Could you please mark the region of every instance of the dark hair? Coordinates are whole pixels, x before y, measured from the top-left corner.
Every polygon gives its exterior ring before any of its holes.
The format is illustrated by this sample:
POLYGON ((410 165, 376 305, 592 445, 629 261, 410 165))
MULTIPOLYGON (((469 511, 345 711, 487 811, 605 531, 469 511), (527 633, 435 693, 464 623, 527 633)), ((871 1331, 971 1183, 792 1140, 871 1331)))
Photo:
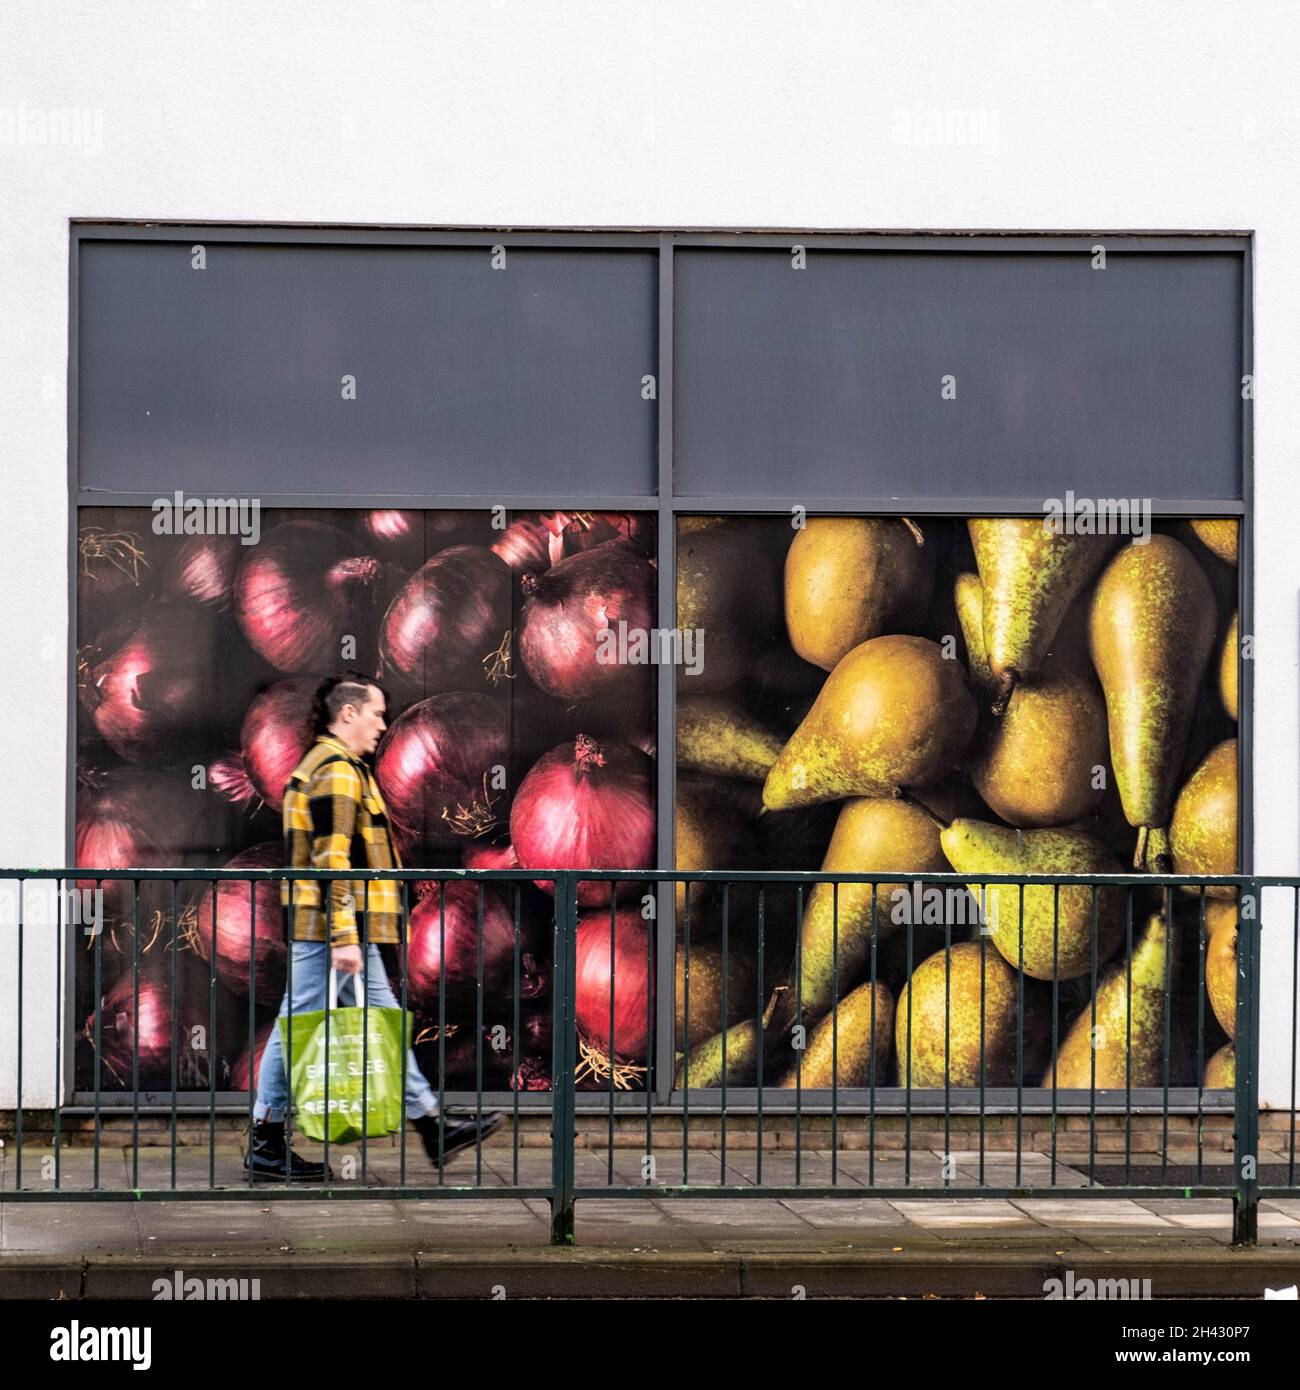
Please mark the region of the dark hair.
POLYGON ((312 713, 313 728, 316 735, 327 733, 343 706, 349 704, 359 707, 369 699, 369 690, 374 689, 383 694, 383 688, 375 678, 356 671, 346 671, 326 678, 317 688, 314 695, 312 713))

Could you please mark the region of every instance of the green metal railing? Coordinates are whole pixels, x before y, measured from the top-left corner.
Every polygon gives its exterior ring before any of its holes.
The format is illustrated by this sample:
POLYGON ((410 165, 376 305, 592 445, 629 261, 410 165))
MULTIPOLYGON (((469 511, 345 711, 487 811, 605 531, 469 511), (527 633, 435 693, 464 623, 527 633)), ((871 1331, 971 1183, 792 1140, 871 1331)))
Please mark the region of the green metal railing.
MULTIPOLYGON (((1232 1200, 1234 1242, 1254 1243, 1260 1198, 1294 1194, 1300 878, 907 874, 409 869, 348 873, 350 881, 399 880, 407 917, 417 881, 438 892, 436 1004, 425 983, 418 1003, 438 1049, 423 1062, 445 1116, 452 1107, 508 1109, 510 1144, 481 1142, 452 1159, 409 1154, 409 1135, 346 1147, 343 1179, 273 1185, 276 1198, 547 1198, 554 1242, 572 1242, 578 1199, 664 1197, 1211 1197, 1232 1200), (1125 1009, 1124 1085, 1098 1085, 1098 989, 1107 965, 1123 964, 1131 1000, 1137 914, 1164 922, 1157 1084, 1147 1055, 1135 1085, 1134 1023, 1151 1025, 1137 1005, 1125 1009), (1268 939, 1290 974, 1289 1127, 1279 1162, 1260 1175, 1260 928, 1266 892, 1290 897, 1290 921, 1272 924, 1268 939), (989 1016, 990 972, 1008 973, 990 936, 985 899, 990 888, 1016 892, 1020 959, 1024 960, 1026 894, 1039 921, 1050 890, 1053 970, 1045 980, 1015 969, 1014 1050, 989 1016), (1207 907, 1230 892, 1236 901, 1235 1081, 1230 1089, 1206 1086, 1207 907), (893 1028, 876 1030, 891 980, 913 982, 923 954, 943 952, 942 1084, 918 1084, 921 1020, 911 987, 893 1028), (805 1009, 804 913, 817 885, 832 886, 830 1012, 805 1009), (954 1084, 955 1023, 972 1035, 971 999, 953 997, 954 946, 978 949, 978 1056, 975 1083, 954 1084), (475 903, 472 988, 448 992, 448 887, 471 884, 475 903), (549 1007, 529 1011, 550 1043, 522 1041, 521 965, 540 924, 551 946, 549 1007), (1088 970, 1067 978, 1059 967, 1062 889, 1091 895, 1088 970), (1057 1060, 1066 1034, 1088 1018, 1089 1086, 1060 1087, 1055 1059, 1045 1076, 1029 1066, 1036 1049, 1057 1060), (867 941, 857 918, 858 963, 842 970, 841 897, 850 886, 870 887, 867 941), (718 992, 701 964, 705 942, 721 965, 720 1034, 691 1038, 691 998, 718 992), (1158 1164, 1135 1162, 1133 1119, 1142 1112, 1163 1117, 1158 1164), (1231 1172, 1206 1158, 1207 1122, 1233 1114, 1231 1172), (1196 1163, 1170 1161, 1170 1116, 1195 1115, 1196 1163), (472 1029, 473 1087, 448 1065, 448 1040, 472 1029), (860 1028, 841 1021, 840 1005, 866 987, 870 1000, 865 1062, 860 1028), (1123 1165, 1101 1162, 1106 1117, 1123 1119, 1123 1165), (733 1007, 732 963, 743 956, 754 965, 745 1008, 733 1007), (1101 938, 1100 917, 1112 922, 1122 893, 1124 930, 1113 961, 1101 938), (931 888, 949 905, 937 923, 910 919, 931 888), (1006 1117, 1014 1127, 1014 1149, 989 1148, 989 1122, 1006 1117), (1048 1025, 1032 1037, 1026 1015, 1050 998, 1048 1025), (1057 1145, 1087 1116, 1087 1150, 1057 1145), (965 1133, 979 1142, 968 1164, 953 1146, 965 1133), (1050 1138, 1042 1153, 1024 1143, 1035 1125, 1050 1138), (890 1060, 904 1018, 908 1055, 890 1060), (544 1065, 549 1048, 549 1086, 527 1091, 544 1065), (513 927, 513 949, 503 952, 501 912, 513 927), (881 924, 884 898, 907 920, 881 924), (806 1084, 805 1075, 824 1076, 829 1023, 829 1084, 806 1084), (509 1085, 484 1084, 489 1063, 498 1079, 508 1062, 509 1085), (971 924, 951 905, 979 901, 971 924), (942 1123, 941 1164, 929 1145, 942 1123), (764 1151, 774 1127, 783 1146, 764 1151), (710 1136, 703 1155, 690 1141, 710 1136)), ((0 1201, 256 1199, 271 1195, 218 1140, 218 1119, 254 1113, 258 998, 269 1004, 256 924, 258 884, 341 876, 320 870, 81 870, 0 870, 17 984, 11 1028, 16 1086, 0 1201), (217 1051, 232 998, 218 980, 219 886, 248 884, 248 998, 238 1025, 250 1066, 241 1090, 218 1085, 217 1051), (197 924, 211 922, 205 1023, 180 995, 177 969, 197 924), (68 886, 107 892, 108 909, 91 925, 70 919, 68 886), (31 1104, 33 1042, 54 1037, 40 1055, 54 1104, 31 1104), (205 1027, 206 1071, 196 1081, 183 1037, 186 1026, 205 1027), (183 1125, 207 1118, 206 1172, 197 1170, 183 1125), (131 1125, 120 1169, 103 1161, 129 1112, 131 1125), (146 1014, 167 1048, 142 1048, 142 987, 146 1014), (152 1143, 141 1122, 166 1117, 168 1146, 152 1143), (72 1007, 79 988, 92 1002, 79 1035, 72 1007), (106 986, 131 1006, 106 1019, 106 986), (33 1012, 28 975, 50 980, 33 1012), (131 1042, 128 1068, 120 1051, 123 1016, 131 1042), (31 910, 44 893, 57 910, 31 910), (106 1022, 119 1051, 106 1056, 106 1022), (77 1140, 89 1120, 89 1151, 77 1140)), ((403 1011, 413 1004, 410 947, 397 947, 393 991, 403 1011)), ((339 1145, 320 1145, 326 1172, 339 1145)))

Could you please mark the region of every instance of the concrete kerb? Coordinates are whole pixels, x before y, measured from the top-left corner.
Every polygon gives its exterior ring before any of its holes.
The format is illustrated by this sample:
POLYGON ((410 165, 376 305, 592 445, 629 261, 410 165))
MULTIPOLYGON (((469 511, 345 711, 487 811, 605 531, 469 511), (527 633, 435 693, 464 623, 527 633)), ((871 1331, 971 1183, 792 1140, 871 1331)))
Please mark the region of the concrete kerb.
POLYGON ((206 1278, 259 1280, 261 1299, 446 1299, 871 1298, 972 1297, 1042 1299, 1047 1281, 1073 1271, 1074 1280, 1150 1279, 1154 1298, 1262 1298, 1264 1289, 1295 1283, 1300 1276, 1300 1253, 1292 1249, 1198 1249, 1181 1243, 1176 1248, 1044 1249, 767 1251, 630 1251, 623 1249, 533 1247, 370 1255, 294 1254, 259 1260, 230 1255, 178 1258, 175 1254, 93 1256, 81 1261, 36 1254, 0 1257, 0 1299, 153 1299, 155 1280, 172 1281, 176 1269, 206 1278))

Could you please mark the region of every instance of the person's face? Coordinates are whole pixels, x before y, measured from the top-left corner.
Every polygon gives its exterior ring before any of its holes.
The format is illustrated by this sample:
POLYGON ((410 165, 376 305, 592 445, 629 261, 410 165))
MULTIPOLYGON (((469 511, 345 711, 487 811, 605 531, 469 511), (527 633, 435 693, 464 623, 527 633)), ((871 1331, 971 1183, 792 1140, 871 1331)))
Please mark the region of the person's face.
POLYGON ((349 704, 342 706, 337 723, 338 734, 352 752, 361 757, 374 752, 387 726, 385 721, 386 703, 382 692, 374 687, 368 687, 369 694, 365 703, 359 706, 349 704))

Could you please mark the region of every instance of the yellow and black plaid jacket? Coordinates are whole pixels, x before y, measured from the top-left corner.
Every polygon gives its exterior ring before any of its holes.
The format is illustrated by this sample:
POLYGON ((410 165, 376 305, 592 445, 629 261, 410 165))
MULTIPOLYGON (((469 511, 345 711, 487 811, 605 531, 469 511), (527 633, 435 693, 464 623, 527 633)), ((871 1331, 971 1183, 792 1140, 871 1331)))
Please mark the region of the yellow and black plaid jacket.
MULTIPOLYGON (((392 842, 385 805, 369 768, 334 737, 321 734, 299 763, 287 782, 283 805, 283 823, 287 866, 343 870, 355 868, 382 869, 402 866, 392 842)), ((332 946, 360 944, 359 913, 368 912, 368 941, 378 944, 398 942, 402 918, 401 883, 395 880, 353 880, 342 878, 330 882, 331 898, 328 912, 322 904, 322 880, 292 880, 291 939, 298 941, 326 941, 328 932, 332 946)), ((291 881, 282 882, 282 901, 290 907, 291 881)))

